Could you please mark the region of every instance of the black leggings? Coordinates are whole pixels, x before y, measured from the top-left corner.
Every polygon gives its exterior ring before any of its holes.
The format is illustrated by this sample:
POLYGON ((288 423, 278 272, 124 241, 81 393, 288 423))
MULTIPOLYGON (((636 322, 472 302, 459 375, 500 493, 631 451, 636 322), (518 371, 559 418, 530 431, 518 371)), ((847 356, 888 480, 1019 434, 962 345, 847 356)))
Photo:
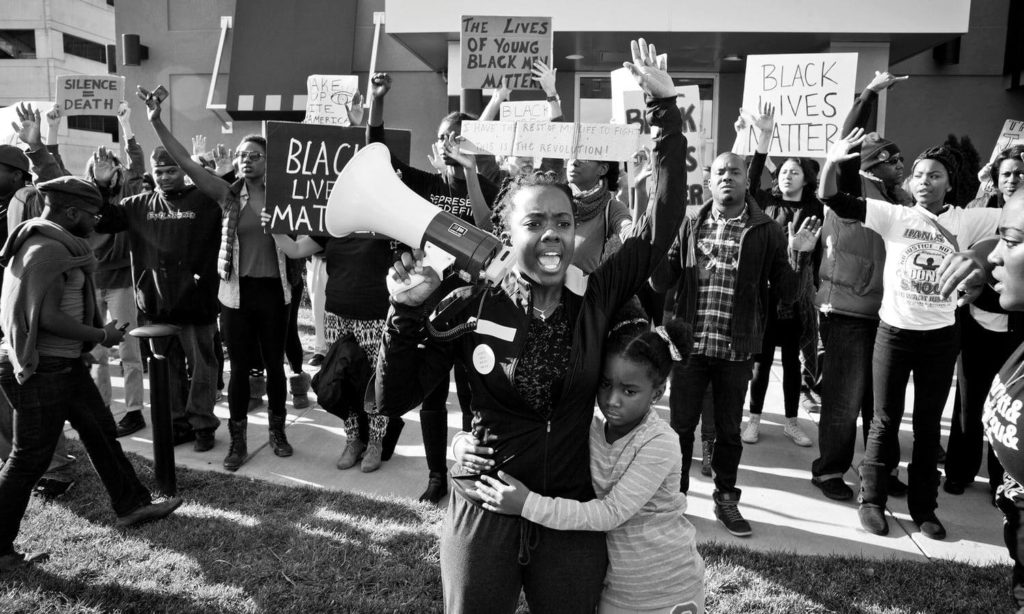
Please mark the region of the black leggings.
MULTIPOLYGON (((427 465, 430 472, 447 473, 446 452, 448 445, 447 403, 450 379, 446 376, 436 388, 426 395, 421 406, 420 415, 423 443, 427 465)), ((467 375, 464 368, 459 362, 454 365, 454 374, 457 390, 457 395, 462 414, 462 430, 469 432, 472 426, 471 393, 467 375)))
POLYGON ((285 346, 285 355, 293 374, 297 375, 303 372, 303 350, 298 333, 297 323, 301 299, 305 284, 301 281, 296 285, 291 286, 291 302, 289 306, 285 346))
POLYGON ((284 302, 283 289, 279 278, 260 278, 240 277, 240 305, 238 309, 222 308, 221 321, 232 365, 228 394, 229 411, 232 420, 241 420, 247 417, 250 396, 249 375, 251 370, 264 362, 267 373, 268 410, 272 416, 285 416, 286 384, 283 360, 288 311, 288 307, 284 302))
POLYGON ((774 314, 775 309, 771 308, 767 319, 762 351, 754 357, 753 373, 750 385, 750 414, 761 414, 770 378, 770 372, 773 362, 776 345, 781 347, 783 374, 783 386, 785 417, 790 418, 797 417, 801 380, 800 347, 801 326, 799 316, 780 320, 774 314))

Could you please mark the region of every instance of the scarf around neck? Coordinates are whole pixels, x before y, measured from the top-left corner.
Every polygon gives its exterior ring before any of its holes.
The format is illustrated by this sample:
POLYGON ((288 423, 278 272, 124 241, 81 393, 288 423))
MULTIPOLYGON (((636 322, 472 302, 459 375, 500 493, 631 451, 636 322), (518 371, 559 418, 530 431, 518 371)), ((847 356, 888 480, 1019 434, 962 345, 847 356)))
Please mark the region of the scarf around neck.
POLYGON ((611 199, 611 195, 603 181, 599 181, 597 185, 583 192, 570 183, 576 206, 576 223, 579 224, 594 218, 603 211, 605 207, 611 199))

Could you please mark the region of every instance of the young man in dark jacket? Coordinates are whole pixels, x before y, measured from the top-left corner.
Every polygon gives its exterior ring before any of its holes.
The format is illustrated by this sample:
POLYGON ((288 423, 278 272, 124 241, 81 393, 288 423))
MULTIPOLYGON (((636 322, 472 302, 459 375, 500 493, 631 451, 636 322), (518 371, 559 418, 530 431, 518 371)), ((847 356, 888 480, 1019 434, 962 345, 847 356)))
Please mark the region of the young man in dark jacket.
POLYGON ((767 313, 769 282, 782 302, 791 302, 797 296, 800 268, 808 265, 817 240, 818 219, 806 219, 799 232, 787 238, 779 225, 762 211, 752 199, 747 199, 748 180, 745 162, 734 153, 721 154, 711 166, 711 202, 688 208, 676 242, 651 284, 660 292, 677 285, 675 314, 693 325, 695 347, 686 365, 673 371, 670 402, 672 428, 679 434, 682 457, 681 492, 688 492, 694 432, 701 415, 701 399, 710 384, 712 390, 717 437, 712 458, 716 489, 713 496, 716 516, 734 536, 749 536, 752 530, 737 508, 741 492, 735 485, 742 448, 740 432, 744 400, 752 369, 752 354, 760 351, 767 313))

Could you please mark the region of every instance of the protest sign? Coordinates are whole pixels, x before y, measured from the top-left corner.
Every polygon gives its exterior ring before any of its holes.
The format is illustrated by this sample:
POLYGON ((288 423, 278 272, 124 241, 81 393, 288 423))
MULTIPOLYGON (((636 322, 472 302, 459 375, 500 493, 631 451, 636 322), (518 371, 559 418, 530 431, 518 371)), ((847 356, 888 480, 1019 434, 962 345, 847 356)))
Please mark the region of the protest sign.
POLYGON ((511 121, 545 121, 550 119, 550 104, 545 100, 537 101, 518 101, 514 102, 508 101, 501 103, 500 110, 499 119, 504 122, 511 121))
POLYGON ((461 21, 461 34, 460 41, 462 64, 461 71, 462 89, 480 89, 506 87, 513 89, 536 89, 540 85, 533 79, 532 70, 535 61, 540 61, 550 66, 553 35, 551 17, 467 16, 462 16, 461 21))
MULTIPOLYGON (((52 108, 54 103, 47 101, 22 101, 0 108, 0 144, 12 145, 23 147, 24 146, 12 124, 20 124, 19 118, 17 112, 19 105, 25 105, 39 111, 43 118, 43 122, 46 123, 45 116, 52 108)), ((49 135, 51 139, 54 135, 49 135)))
MULTIPOLYGON (((1002 150, 1019 145, 1024 145, 1024 121, 1016 120, 1006 120, 996 140, 996 142, 989 159, 989 163, 992 163, 1002 150)), ((991 179, 982 180, 978 191, 977 196, 982 196, 988 191, 994 189, 991 179)))
POLYGON ((471 153, 482 154, 546 157, 566 159, 575 158, 594 160, 620 161, 628 159, 636 150, 640 127, 635 125, 525 121, 513 122, 493 122, 463 121, 461 135, 469 142, 463 145, 463 150, 471 153))
POLYGON ((94 115, 116 115, 120 103, 124 98, 125 77, 106 75, 61 75, 56 78, 56 104, 63 116, 94 115))
POLYGON ((350 125, 348 113, 348 107, 354 94, 358 91, 358 77, 353 75, 310 75, 307 79, 306 115, 303 123, 327 125, 346 126, 350 125))
MULTIPOLYGON (((841 127, 855 95, 857 53, 838 53, 833 54, 748 55, 744 85, 743 108, 752 113, 757 113, 765 102, 775 106, 775 125, 768 154, 824 158, 832 144, 840 138, 841 127)), ((756 134, 752 126, 737 139, 733 152, 742 155, 750 155, 756 148, 756 134)))
MULTIPOLYGON (((328 234, 323 224, 329 194, 340 172, 365 143, 365 129, 361 128, 272 121, 267 123, 266 211, 271 214, 271 231, 277 233, 293 233, 324 236, 328 234)), ((411 133, 404 130, 385 130, 385 141, 394 156, 404 160, 409 159, 411 133)))

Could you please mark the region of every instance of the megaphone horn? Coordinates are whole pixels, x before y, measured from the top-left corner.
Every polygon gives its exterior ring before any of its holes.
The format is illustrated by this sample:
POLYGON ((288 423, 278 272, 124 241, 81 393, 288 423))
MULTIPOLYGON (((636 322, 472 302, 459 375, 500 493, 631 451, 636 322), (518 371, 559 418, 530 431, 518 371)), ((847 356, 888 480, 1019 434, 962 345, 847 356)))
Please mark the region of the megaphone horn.
POLYGON ((429 242, 453 256, 457 267, 465 271, 473 281, 483 279, 493 284, 499 283, 512 265, 510 253, 496 237, 431 204, 404 185, 392 168, 390 152, 384 144, 375 143, 361 149, 343 168, 328 198, 325 222, 326 229, 332 236, 341 237, 359 231, 380 233, 410 246, 422 248, 429 242))

